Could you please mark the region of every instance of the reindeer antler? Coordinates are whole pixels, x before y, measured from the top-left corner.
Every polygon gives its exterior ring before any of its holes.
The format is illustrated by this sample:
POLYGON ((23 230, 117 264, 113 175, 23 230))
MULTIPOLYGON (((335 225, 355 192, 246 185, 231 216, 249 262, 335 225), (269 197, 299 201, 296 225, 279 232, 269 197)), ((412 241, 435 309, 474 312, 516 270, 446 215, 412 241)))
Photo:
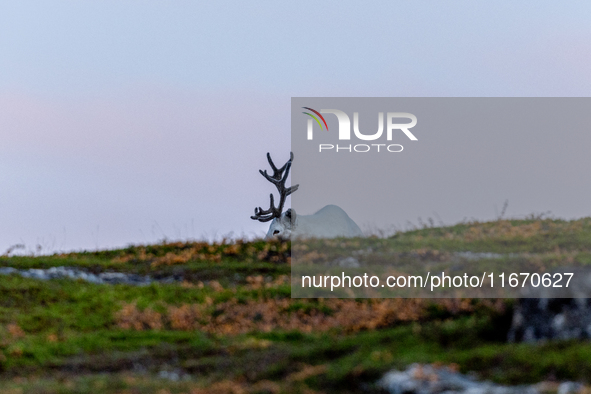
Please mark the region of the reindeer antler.
POLYGON ((251 219, 260 221, 261 222, 266 222, 281 216, 286 197, 293 193, 298 189, 299 185, 297 185, 286 188, 285 183, 288 177, 290 168, 294 157, 292 152, 290 152, 290 160, 278 169, 274 164, 269 153, 267 153, 267 158, 273 171, 273 175, 269 175, 266 170, 258 170, 265 178, 276 186, 279 192, 280 197, 279 206, 277 207, 274 206, 274 197, 272 193, 270 195, 270 208, 264 211, 261 207, 255 208, 255 215, 251 216, 251 219))

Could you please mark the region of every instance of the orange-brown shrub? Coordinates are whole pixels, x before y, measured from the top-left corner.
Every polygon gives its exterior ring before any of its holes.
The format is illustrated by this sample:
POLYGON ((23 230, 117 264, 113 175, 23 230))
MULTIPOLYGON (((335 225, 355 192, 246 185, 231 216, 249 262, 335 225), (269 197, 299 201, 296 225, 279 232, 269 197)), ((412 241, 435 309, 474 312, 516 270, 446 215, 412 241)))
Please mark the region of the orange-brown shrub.
MULTIPOLYGON (((166 312, 162 314, 156 312, 149 308, 140 311, 134 303, 124 304, 122 309, 115 316, 116 323, 120 328, 138 330, 168 328, 175 330, 200 330, 208 333, 225 334, 238 334, 257 331, 268 332, 276 329, 285 330, 298 330, 304 332, 315 332, 339 329, 350 332, 388 327, 400 322, 417 321, 424 316, 430 300, 418 299, 372 299, 361 301, 349 299, 333 299, 321 300, 317 303, 309 301, 300 301, 296 304, 290 299, 272 299, 260 301, 251 300, 243 302, 233 299, 222 303, 186 304, 179 306, 166 306, 166 312)), ((443 299, 438 301, 439 305, 452 313, 471 311, 473 307, 470 300, 443 299)), ((500 306, 491 303, 491 307, 500 308, 500 306)))

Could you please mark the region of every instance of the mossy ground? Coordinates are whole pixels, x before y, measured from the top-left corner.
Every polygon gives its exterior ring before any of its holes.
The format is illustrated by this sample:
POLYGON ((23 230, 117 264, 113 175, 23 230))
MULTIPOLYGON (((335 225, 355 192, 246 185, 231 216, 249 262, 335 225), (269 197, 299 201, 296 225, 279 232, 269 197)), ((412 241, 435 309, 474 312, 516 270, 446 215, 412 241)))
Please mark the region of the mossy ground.
MULTIPOLYGON (((591 341, 561 341, 538 344, 507 344, 506 339, 512 312, 513 300, 470 299, 454 300, 402 299, 380 300, 290 299, 290 243, 256 241, 165 243, 114 250, 37 256, 0 256, 0 265, 18 268, 79 267, 95 273, 106 270, 178 278, 178 283, 137 287, 126 285, 100 285, 68 280, 39 281, 14 275, 0 275, 0 393, 254 393, 372 392, 374 382, 390 368, 402 368, 413 362, 445 364, 496 382, 508 384, 534 383, 545 379, 591 381, 591 341)), ((430 227, 399 233, 387 239, 375 238, 345 241, 353 250, 379 243, 395 250, 401 260, 445 259, 446 254, 460 251, 514 253, 505 259, 516 258, 583 266, 591 263, 591 218, 568 221, 531 218, 527 220, 502 220, 485 223, 465 223, 449 227, 430 227)))

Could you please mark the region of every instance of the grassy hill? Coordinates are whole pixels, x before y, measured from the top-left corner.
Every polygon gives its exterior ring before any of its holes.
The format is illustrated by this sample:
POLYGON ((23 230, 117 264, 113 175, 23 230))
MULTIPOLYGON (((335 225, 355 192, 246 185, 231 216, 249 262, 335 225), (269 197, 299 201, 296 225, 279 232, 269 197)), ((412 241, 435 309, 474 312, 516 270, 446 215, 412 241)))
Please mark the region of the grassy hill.
MULTIPOLYGON (((480 378, 506 384, 532 383, 547 379, 587 381, 591 378, 591 343, 586 341, 550 342, 539 344, 506 344, 506 336, 511 320, 513 300, 479 299, 298 299, 290 298, 291 247, 290 243, 255 241, 164 243, 115 250, 35 256, 0 256, 0 266, 22 269, 64 266, 80 268, 92 273, 111 271, 174 279, 174 283, 153 283, 147 286, 96 284, 65 279, 44 281, 14 275, 0 275, 0 393, 292 393, 345 393, 376 391, 372 385, 385 371, 415 362, 445 364, 464 372, 473 371, 480 378)), ((525 220, 502 220, 484 223, 465 223, 447 227, 430 227, 398 233, 388 239, 370 238, 356 241, 355 248, 365 248, 377 243, 395 250, 401 263, 436 259, 442 261, 457 252, 500 253, 502 263, 517 259, 535 264, 582 266, 591 264, 591 218, 569 221, 532 218, 525 220)))

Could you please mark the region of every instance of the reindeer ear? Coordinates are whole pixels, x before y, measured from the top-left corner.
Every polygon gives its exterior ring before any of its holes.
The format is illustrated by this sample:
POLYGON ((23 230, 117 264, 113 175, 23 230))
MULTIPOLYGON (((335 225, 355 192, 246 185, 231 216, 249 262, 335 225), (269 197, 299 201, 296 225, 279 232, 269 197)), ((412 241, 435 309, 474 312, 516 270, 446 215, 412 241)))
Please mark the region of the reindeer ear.
POLYGON ((296 213, 295 210, 290 208, 285 212, 285 216, 288 220, 291 228, 295 228, 296 217, 296 213))

